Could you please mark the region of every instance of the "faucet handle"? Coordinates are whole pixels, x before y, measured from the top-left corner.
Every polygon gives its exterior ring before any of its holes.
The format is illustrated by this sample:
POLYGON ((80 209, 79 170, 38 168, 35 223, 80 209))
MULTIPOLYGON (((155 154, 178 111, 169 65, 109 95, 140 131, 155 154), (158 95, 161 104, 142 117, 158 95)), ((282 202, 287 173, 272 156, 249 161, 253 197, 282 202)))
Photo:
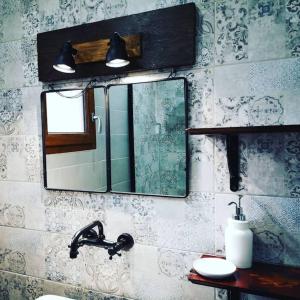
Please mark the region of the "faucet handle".
POLYGON ((113 259, 111 258, 116 254, 119 256, 121 256, 121 254, 117 252, 121 250, 128 250, 133 246, 134 242, 134 241, 131 235, 127 233, 123 233, 118 237, 117 241, 112 247, 108 248, 109 259, 113 259))

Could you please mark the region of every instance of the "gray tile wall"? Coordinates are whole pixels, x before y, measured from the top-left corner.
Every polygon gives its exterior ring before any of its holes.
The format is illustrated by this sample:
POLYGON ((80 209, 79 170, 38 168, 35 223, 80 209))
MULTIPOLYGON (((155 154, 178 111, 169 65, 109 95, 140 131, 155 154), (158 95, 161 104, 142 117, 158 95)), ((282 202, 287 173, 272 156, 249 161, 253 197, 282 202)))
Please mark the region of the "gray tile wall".
MULTIPOLYGON (((223 235, 225 220, 230 213, 226 203, 238 198, 237 193, 229 192, 224 139, 220 137, 195 136, 190 138, 191 164, 190 196, 185 199, 172 199, 121 195, 54 192, 44 190, 42 182, 40 112, 40 94, 44 87, 37 80, 36 33, 188 2, 184 0, 157 0, 149 1, 127 0, 2 0, 0 10, 0 249, 0 299, 34 299, 40 294, 53 293, 80 299, 121 299, 116 296, 132 299, 226 299, 224 291, 193 285, 185 278, 193 261, 201 252, 224 253, 223 235), (136 241, 135 248, 110 262, 102 249, 83 248, 76 260, 69 260, 67 246, 75 230, 95 219, 103 221, 108 238, 114 239, 122 232, 131 232, 136 241)), ((197 34, 197 63, 191 68, 177 72, 189 80, 189 126, 223 126, 244 125, 299 124, 300 50, 299 18, 300 14, 299 2, 292 0, 197 0, 199 20, 197 34)), ((299 134, 242 136, 240 145, 242 173, 241 191, 243 204, 255 234, 255 259, 269 262, 300 265, 299 249, 300 245, 300 177, 299 134)), ((67 85, 83 86, 87 83, 76 82, 67 85)), ((153 78, 163 75, 153 72, 153 78)), ((247 294, 243 299, 254 299, 247 294)))

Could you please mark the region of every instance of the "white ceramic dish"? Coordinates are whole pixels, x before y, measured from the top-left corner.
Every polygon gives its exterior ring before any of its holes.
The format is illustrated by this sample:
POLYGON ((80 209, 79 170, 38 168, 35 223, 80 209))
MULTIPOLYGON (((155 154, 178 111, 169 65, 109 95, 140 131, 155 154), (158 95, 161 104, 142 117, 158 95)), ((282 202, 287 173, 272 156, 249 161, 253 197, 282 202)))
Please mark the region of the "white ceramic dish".
POLYGON ((194 261, 193 266, 196 272, 203 276, 210 278, 217 279, 228 277, 233 274, 236 270, 236 266, 232 263, 226 260, 218 258, 201 258, 194 261))

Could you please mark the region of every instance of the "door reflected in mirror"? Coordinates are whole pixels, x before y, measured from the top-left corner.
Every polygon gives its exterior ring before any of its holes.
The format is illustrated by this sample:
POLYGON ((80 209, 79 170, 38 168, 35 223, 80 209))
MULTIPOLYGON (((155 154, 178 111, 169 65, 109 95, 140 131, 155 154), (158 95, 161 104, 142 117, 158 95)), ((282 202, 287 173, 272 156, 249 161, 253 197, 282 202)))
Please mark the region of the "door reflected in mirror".
POLYGON ((187 126, 186 115, 186 82, 183 77, 161 81, 110 86, 108 90, 110 110, 111 173, 111 180, 112 192, 116 192, 185 197, 187 193, 187 138, 185 130, 187 126))
POLYGON ((97 87, 93 89, 88 89, 83 95, 81 90, 67 90, 46 92, 42 93, 42 110, 44 166, 44 175, 45 187, 49 189, 101 192, 107 192, 107 172, 106 149, 106 122, 105 95, 103 87, 97 87))

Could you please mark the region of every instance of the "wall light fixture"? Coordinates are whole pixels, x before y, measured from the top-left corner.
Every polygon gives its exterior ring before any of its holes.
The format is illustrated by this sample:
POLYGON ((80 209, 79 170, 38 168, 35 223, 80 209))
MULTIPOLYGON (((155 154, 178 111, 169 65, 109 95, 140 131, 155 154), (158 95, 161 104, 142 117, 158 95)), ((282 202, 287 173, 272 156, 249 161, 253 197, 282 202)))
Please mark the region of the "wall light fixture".
POLYGON ((77 44, 73 44, 69 41, 65 42, 54 62, 53 67, 57 71, 65 73, 74 73, 77 65, 83 63, 101 62, 105 61, 106 66, 114 68, 126 67, 130 62, 129 58, 139 57, 141 53, 140 35, 130 35, 123 38, 116 31, 110 39, 105 39, 77 44))
POLYGON ((130 62, 128 58, 128 54, 127 54, 125 41, 123 40, 117 32, 115 32, 112 37, 110 41, 110 47, 107 52, 106 59, 106 66, 116 68, 122 67, 128 65, 130 62))
POLYGON ((75 63, 74 56, 76 55, 77 51, 77 50, 73 48, 70 41, 66 42, 65 42, 54 62, 53 67, 56 70, 60 72, 67 73, 75 73, 75 63))

